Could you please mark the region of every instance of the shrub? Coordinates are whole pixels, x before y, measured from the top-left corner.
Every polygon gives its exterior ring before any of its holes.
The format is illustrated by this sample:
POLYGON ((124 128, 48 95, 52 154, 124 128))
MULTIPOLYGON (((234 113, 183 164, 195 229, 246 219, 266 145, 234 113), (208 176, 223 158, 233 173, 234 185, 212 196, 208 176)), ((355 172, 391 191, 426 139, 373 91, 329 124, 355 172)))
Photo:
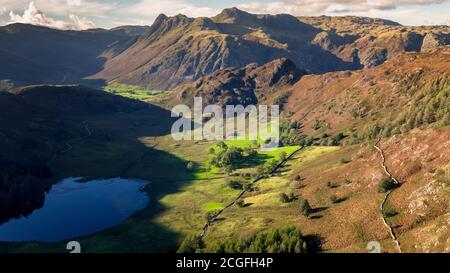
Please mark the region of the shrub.
POLYGON ((339 161, 343 164, 347 164, 351 162, 351 160, 349 159, 345 159, 343 158, 339 161))
POLYGON ((399 186, 397 184, 392 178, 388 177, 386 178, 384 178, 380 183, 378 189, 379 192, 384 193, 394 189, 399 186))
POLYGON ((239 190, 243 189, 243 185, 242 182, 241 182, 237 180, 229 180, 227 183, 228 187, 230 187, 230 188, 235 190, 239 190))
POLYGON ((192 235, 190 235, 186 237, 181 244, 177 252, 180 253, 194 253, 204 248, 204 244, 200 236, 192 235))
POLYGON ((296 198, 293 192, 291 192, 287 194, 285 193, 280 193, 279 198, 282 203, 289 203, 295 200, 296 198))
POLYGON ((246 183, 243 185, 243 189, 248 192, 252 192, 253 191, 253 187, 251 183, 246 183))
POLYGON ((282 152, 279 154, 279 158, 280 162, 282 162, 286 160, 287 156, 286 152, 282 151, 284 152, 282 152))
POLYGON ((388 218, 388 217, 392 217, 398 214, 398 213, 395 209, 391 208, 387 208, 387 209, 383 211, 383 215, 388 218))
POLYGON ((243 199, 238 199, 235 203, 237 206, 241 208, 245 207, 245 203, 243 199))
POLYGON ((335 188, 339 187, 339 185, 330 181, 327 182, 327 187, 332 189, 335 188))
POLYGON ((299 212, 303 215, 307 217, 311 214, 311 210, 312 210, 311 206, 310 206, 308 201, 305 199, 300 199, 299 202, 299 212))
POLYGON ((316 119, 314 123, 311 127, 312 129, 317 130, 318 130, 322 127, 321 122, 321 121, 316 119))

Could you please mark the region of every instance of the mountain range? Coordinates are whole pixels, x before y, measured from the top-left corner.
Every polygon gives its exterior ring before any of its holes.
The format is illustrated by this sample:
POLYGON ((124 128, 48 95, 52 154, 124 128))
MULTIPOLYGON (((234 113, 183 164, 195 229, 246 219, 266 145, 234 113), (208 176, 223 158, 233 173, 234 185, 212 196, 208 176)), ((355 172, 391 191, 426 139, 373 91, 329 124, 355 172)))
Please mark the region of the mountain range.
POLYGON ((85 83, 93 85, 113 81, 142 86, 151 89, 172 89, 183 83, 198 79, 220 69, 245 66, 251 64, 261 65, 280 58, 288 58, 300 69, 313 74, 374 67, 405 52, 425 50, 450 43, 450 30, 449 26, 421 27, 409 27, 387 20, 357 17, 295 17, 287 14, 275 15, 254 15, 235 8, 230 8, 211 18, 191 18, 181 15, 170 17, 161 14, 150 27, 138 27, 126 26, 109 30, 63 31, 21 24, 14 24, 0 28, 0 38, 3 42, 0 46, 0 61, 12 64, 0 71, 1 78, 20 83, 85 83))
MULTIPOLYGON (((150 203, 145 209, 115 227, 79 239, 87 252, 173 252, 202 231, 209 233, 201 242, 222 251, 243 236, 252 236, 262 230, 290 225, 300 227, 309 251, 348 252, 366 252, 367 242, 379 241, 385 252, 450 252, 448 217, 450 194, 450 26, 405 26, 389 20, 352 16, 332 17, 252 14, 232 7, 210 18, 159 15, 151 26, 124 26, 111 29, 94 29, 82 31, 66 31, 24 24, 13 24, 0 27, 0 143, 0 224, 14 217, 26 216, 43 206, 46 192, 55 183, 66 177, 122 177, 149 180, 150 203), (277 104, 281 110, 281 151, 264 152, 244 141, 216 143, 201 140, 176 142, 169 135, 172 122, 170 110, 176 104, 193 105, 193 97, 201 97, 204 104, 231 105, 277 104), (241 163, 226 169, 217 163, 221 156, 241 163), (307 200, 310 207, 308 213, 299 212, 299 202, 307 200), (275 161, 277 168, 268 173, 264 169, 275 161), (394 183, 395 187, 385 190, 382 182, 394 183)), ((0 251, 59 251, 66 248, 60 243, 53 244, 0 242, 0 251)))

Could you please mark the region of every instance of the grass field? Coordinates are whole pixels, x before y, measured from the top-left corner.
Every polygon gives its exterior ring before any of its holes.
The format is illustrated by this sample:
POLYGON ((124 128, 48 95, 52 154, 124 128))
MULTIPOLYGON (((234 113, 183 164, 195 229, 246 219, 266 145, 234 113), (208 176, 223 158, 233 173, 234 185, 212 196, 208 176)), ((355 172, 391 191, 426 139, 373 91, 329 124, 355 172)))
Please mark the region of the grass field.
POLYGON ((103 90, 107 92, 125 97, 144 101, 159 95, 167 94, 166 93, 170 91, 158 90, 151 90, 132 85, 125 84, 119 83, 109 83, 108 85, 103 88, 103 90))

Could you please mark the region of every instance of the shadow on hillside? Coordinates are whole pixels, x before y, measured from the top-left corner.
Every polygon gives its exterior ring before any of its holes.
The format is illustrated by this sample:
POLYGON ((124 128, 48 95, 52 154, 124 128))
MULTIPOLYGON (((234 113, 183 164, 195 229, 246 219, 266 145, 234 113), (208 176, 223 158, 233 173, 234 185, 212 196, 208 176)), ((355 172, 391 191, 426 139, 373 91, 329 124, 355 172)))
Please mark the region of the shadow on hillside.
MULTIPOLYGON (((130 112, 98 113, 94 110, 92 115, 88 112, 81 115, 66 116, 72 122, 77 119, 80 123, 88 119, 93 136, 78 140, 72 144, 75 148, 71 151, 62 155, 53 161, 52 168, 56 174, 53 184, 65 177, 100 177, 104 178, 115 177, 144 179, 151 182, 147 189, 150 199, 148 206, 143 210, 124 223, 95 234, 76 239, 81 243, 84 252, 176 252, 179 242, 179 234, 164 227, 154 221, 155 216, 164 212, 167 208, 158 201, 163 196, 177 192, 186 184, 193 180, 193 174, 185 170, 187 162, 164 151, 157 150, 152 145, 144 144, 142 138, 152 138, 169 134, 173 120, 170 116, 170 112, 156 106, 145 104, 144 108, 138 107, 130 112)), ((65 244, 59 243, 54 244, 42 243, 0 243, 0 252, 66 252, 65 244)), ((133 101, 133 107, 142 106, 140 102, 133 101)), ((64 110, 58 109, 62 113, 67 114, 64 110)))
POLYGON ((82 31, 78 32, 57 30, 25 24, 11 24, 2 28, 9 31, 0 31, 0 62, 9 64, 0 68, 0 75, 5 79, 10 79, 17 82, 24 82, 30 84, 50 83, 67 84, 86 84, 92 87, 97 81, 82 80, 86 77, 94 75, 102 70, 107 60, 102 54, 108 50, 118 51, 123 50, 124 45, 130 45, 135 38, 116 34, 111 32, 91 31, 82 31))

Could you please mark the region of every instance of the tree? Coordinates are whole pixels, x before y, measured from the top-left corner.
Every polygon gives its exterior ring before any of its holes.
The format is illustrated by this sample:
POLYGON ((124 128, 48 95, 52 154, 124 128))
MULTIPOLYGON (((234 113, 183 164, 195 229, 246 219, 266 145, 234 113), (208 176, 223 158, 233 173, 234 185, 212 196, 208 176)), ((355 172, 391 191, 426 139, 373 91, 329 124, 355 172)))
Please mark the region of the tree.
POLYGON ((279 158, 281 162, 282 162, 286 160, 287 156, 286 152, 282 151, 281 153, 280 151, 279 158))
POLYGON ((384 193, 394 189, 399 186, 397 184, 391 177, 385 177, 380 183, 378 187, 378 191, 382 193, 384 193))
POLYGON ((298 181, 302 180, 301 179, 301 176, 298 174, 297 174, 293 176, 293 180, 298 181))
POLYGON ((288 193, 290 194, 283 193, 282 192, 279 196, 281 202, 284 203, 288 203, 294 201, 296 197, 295 196, 293 192, 288 193))
POLYGON ((177 252, 178 253, 194 253, 204 248, 204 243, 200 236, 194 235, 190 235, 186 237, 181 244, 177 252))
POLYGON ((243 185, 241 181, 235 180, 231 180, 227 181, 228 188, 229 186, 230 188, 235 190, 239 190, 243 189, 243 185))
POLYGON ((311 206, 310 206, 308 201, 305 199, 300 199, 299 202, 299 212, 303 215, 307 217, 311 214, 311 210, 312 210, 311 206))
POLYGON ((241 208, 245 207, 245 203, 243 199, 238 199, 235 203, 237 206, 241 208))
POLYGON ((279 198, 282 203, 286 203, 290 202, 290 200, 287 194, 285 193, 280 193, 279 198))
POLYGON ((219 151, 219 153, 211 160, 211 164, 218 167, 228 168, 235 169, 240 162, 242 161, 243 157, 243 150, 239 148, 233 147, 225 149, 219 151))

